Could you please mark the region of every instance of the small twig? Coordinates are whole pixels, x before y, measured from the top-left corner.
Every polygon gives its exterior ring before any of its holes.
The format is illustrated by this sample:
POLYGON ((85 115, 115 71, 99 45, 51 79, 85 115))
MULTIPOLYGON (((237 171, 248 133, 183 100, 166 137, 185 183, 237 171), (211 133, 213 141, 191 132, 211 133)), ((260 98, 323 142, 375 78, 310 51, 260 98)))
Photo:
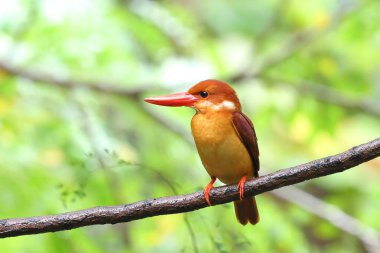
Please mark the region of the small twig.
MULTIPOLYGON (((173 196, 146 200, 126 205, 98 207, 56 215, 32 217, 28 218, 19 218, 0 220, 0 238, 15 236, 59 231, 92 225, 101 224, 113 224, 131 221, 159 215, 180 213, 192 211, 208 206, 201 191, 190 194, 173 196)), ((245 186, 245 191, 246 197, 254 196, 269 191, 315 178, 324 176, 343 171, 380 156, 380 137, 372 141, 352 148, 342 153, 313 161, 269 174, 247 182, 245 186)), ((216 205, 227 203, 239 199, 239 191, 237 185, 229 185, 215 188, 211 192, 211 199, 213 204, 216 205)))

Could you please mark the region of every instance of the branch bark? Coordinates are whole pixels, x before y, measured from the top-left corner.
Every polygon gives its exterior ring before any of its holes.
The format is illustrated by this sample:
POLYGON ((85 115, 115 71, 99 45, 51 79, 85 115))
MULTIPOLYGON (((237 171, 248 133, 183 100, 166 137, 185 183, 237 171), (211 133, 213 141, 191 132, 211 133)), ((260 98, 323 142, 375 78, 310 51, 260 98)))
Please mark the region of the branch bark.
MULTIPOLYGON (((173 196, 146 200, 124 205, 112 206, 98 207, 77 211, 54 215, 0 220, 0 238, 11 237, 23 235, 61 231, 85 226, 101 224, 113 224, 141 219, 154 216, 179 213, 188 212, 207 207, 202 190, 191 194, 173 196)), ((380 156, 380 137, 370 142, 352 148, 340 154, 319 159, 314 161, 278 171, 247 182, 245 186, 245 194, 247 197, 256 195, 286 186, 291 185, 315 178, 341 172, 365 162, 380 156)), ((215 188, 211 192, 211 200, 214 205, 224 204, 239 199, 239 193, 237 185, 229 185, 215 188)))

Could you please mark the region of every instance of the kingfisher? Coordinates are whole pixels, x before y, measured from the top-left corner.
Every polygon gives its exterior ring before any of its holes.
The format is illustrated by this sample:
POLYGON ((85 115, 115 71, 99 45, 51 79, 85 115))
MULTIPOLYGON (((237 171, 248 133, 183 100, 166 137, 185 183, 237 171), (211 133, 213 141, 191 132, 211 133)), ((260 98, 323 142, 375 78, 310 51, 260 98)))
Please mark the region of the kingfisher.
POLYGON ((253 124, 249 118, 242 112, 241 105, 234 89, 226 83, 218 80, 209 79, 199 82, 187 91, 168 95, 146 98, 144 100, 149 103, 164 106, 185 106, 194 108, 196 112, 191 121, 191 128, 197 150, 203 165, 211 178, 211 180, 204 190, 204 196, 207 203, 211 206, 210 193, 214 183, 217 179, 226 184, 238 184, 239 190, 240 200, 234 201, 235 212, 237 219, 242 225, 246 225, 248 222, 254 225, 259 222, 259 215, 256 202, 254 197, 244 198, 244 186, 247 179, 256 178, 260 167, 259 158, 259 150, 256 135, 253 124))

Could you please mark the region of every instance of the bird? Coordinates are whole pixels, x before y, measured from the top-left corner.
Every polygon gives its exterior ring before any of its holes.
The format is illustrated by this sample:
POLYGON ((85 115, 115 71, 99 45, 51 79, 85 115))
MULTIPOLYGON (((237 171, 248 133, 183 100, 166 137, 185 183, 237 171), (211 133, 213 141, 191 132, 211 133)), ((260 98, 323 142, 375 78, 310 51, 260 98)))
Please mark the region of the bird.
POLYGON ((185 106, 193 108, 196 112, 191 121, 191 129, 195 144, 202 163, 211 178, 211 180, 204 190, 204 197, 208 205, 211 207, 210 192, 213 187, 214 182, 218 179, 225 184, 238 184, 240 199, 234 202, 235 213, 238 221, 243 225, 250 223, 254 225, 259 222, 259 214, 255 198, 253 197, 244 198, 244 186, 247 179, 257 178, 260 167, 259 156, 259 150, 256 135, 252 121, 242 112, 240 102, 234 89, 228 84, 222 81, 212 79, 208 79, 197 83, 186 92, 181 92, 173 94, 155 97, 145 98, 144 101, 156 105, 176 107, 177 106, 185 106))

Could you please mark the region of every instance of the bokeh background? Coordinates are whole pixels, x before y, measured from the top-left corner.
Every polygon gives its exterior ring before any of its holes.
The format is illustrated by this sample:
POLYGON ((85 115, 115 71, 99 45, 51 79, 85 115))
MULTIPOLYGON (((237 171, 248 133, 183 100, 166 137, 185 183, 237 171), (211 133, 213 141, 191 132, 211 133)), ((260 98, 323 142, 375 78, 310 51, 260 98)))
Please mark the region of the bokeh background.
MULTIPOLYGON (((204 79, 215 78, 231 83, 239 95, 244 111, 254 122, 259 141, 263 174, 340 152, 378 137, 380 132, 380 0, 301 1, 295 0, 206 0, 155 1, 127 0, 0 0, 0 218, 23 217, 59 213, 103 205, 115 205, 164 196, 189 193, 203 189, 210 179, 199 161, 190 132, 190 120, 194 112, 188 108, 164 108, 143 103, 143 97, 181 91, 204 79)), ((289 252, 380 252, 380 160, 376 159, 351 170, 260 195, 257 199, 262 221, 256 226, 241 226, 236 222, 232 204, 227 204, 184 214, 155 217, 118 225, 94 226, 61 232, 0 240, 0 252, 289 252)))

